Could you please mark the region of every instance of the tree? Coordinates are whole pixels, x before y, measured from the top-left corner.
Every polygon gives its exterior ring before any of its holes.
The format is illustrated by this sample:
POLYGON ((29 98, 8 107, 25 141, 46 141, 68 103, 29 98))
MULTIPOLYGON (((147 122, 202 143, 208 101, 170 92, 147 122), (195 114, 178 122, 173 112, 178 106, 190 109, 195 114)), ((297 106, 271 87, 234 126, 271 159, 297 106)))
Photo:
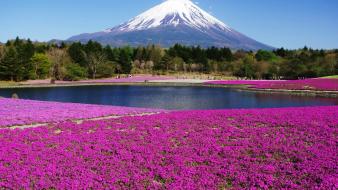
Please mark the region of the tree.
POLYGON ((318 50, 305 47, 297 50, 289 50, 282 48, 271 51, 260 50, 255 53, 249 51, 239 50, 234 53, 228 48, 222 48, 212 47, 205 49, 198 46, 186 46, 177 44, 172 47, 165 49, 155 45, 149 45, 145 47, 132 48, 132 47, 113 48, 109 46, 102 47, 101 43, 90 41, 84 45, 78 42, 67 44, 64 43, 60 45, 34 42, 30 40, 23 40, 18 37, 14 40, 10 40, 4 45, 0 43, 0 80, 14 80, 19 81, 29 79, 37 79, 49 77, 60 80, 76 80, 88 77, 95 78, 112 76, 113 73, 148 73, 154 70, 166 71, 215 72, 226 74, 230 73, 236 76, 250 78, 257 78, 278 79, 282 77, 287 78, 294 79, 302 77, 317 77, 328 75, 338 74, 338 50, 318 50))
POLYGON ((15 40, 13 45, 17 47, 18 46, 22 45, 23 44, 23 40, 22 40, 17 36, 15 40))
POLYGON ((237 50, 233 55, 234 60, 237 60, 244 59, 247 53, 246 51, 242 50, 237 50))
POLYGON ((31 62, 33 66, 33 68, 30 73, 30 79, 43 79, 48 77, 50 73, 51 65, 51 63, 48 58, 47 55, 41 53, 37 53, 31 58, 31 62))
POLYGON ((315 65, 315 69, 317 70, 317 75, 315 76, 325 76, 334 75, 335 73, 335 68, 337 63, 336 60, 336 56, 333 54, 327 54, 319 63, 315 65))
POLYGON ((254 78, 257 79, 269 79, 273 77, 271 76, 270 76, 268 71, 269 71, 270 64, 266 61, 261 61, 257 62, 258 61, 254 62, 253 67, 254 73, 255 71, 254 78))
POLYGON ((275 59, 276 57, 274 53, 270 51, 260 50, 256 53, 255 57, 257 61, 271 61, 275 59))
POLYGON ((141 62, 142 61, 147 61, 144 59, 144 55, 145 49, 144 47, 137 47, 134 51, 134 60, 137 60, 141 62))
POLYGON ((254 66, 255 60, 253 55, 251 54, 247 54, 243 60, 239 64, 239 65, 235 71, 235 75, 239 77, 245 77, 250 79, 255 78, 255 71, 254 66))
POLYGON ((184 62, 188 63, 191 59, 192 58, 191 51, 191 47, 189 47, 183 46, 179 44, 175 44, 174 46, 168 49, 168 54, 172 57, 181 57, 184 61, 184 62))
POLYGON ((19 64, 21 69, 18 69, 17 74, 18 74, 17 79, 17 81, 20 81, 25 79, 29 79, 29 75, 32 70, 33 70, 33 66, 31 62, 31 58, 32 58, 35 52, 35 47, 33 43, 32 43, 30 39, 29 38, 26 42, 17 47, 18 56, 19 60, 19 64))
POLYGON ((50 49, 47 53, 48 59, 50 60, 51 64, 50 77, 51 75, 52 81, 57 80, 63 80, 63 79, 65 72, 64 66, 68 61, 68 63, 71 62, 67 55, 66 51, 55 47, 51 48, 50 49))
POLYGON ((172 59, 170 55, 166 53, 165 54, 161 59, 161 61, 154 64, 154 69, 157 70, 166 70, 168 72, 171 59, 172 59))
POLYGON ((271 79, 279 79, 279 67, 277 63, 273 63, 269 64, 268 70, 266 78, 271 79))
MULTIPOLYGON (((153 63, 154 65, 159 63, 160 62, 163 55, 162 50, 159 46, 153 46, 155 45, 151 46, 149 54, 149 58, 152 62, 153 60, 153 63)), ((146 59, 145 61, 147 61, 146 59)))
POLYGON ((86 67, 87 65, 87 61, 86 63, 84 48, 82 44, 78 42, 74 42, 76 43, 72 43, 68 49, 68 51, 67 49, 69 55, 73 61, 74 62, 78 64, 83 67, 86 67))
POLYGON ((88 57, 86 57, 90 71, 91 74, 93 79, 96 79, 97 72, 99 67, 103 64, 107 62, 106 57, 103 53, 97 52, 91 52, 85 55, 88 57))
POLYGON ((211 60, 220 62, 221 61, 227 61, 229 62, 233 60, 233 56, 231 51, 230 49, 225 47, 220 49, 215 47, 213 47, 206 49, 205 52, 208 59, 211 60))
POLYGON ((29 78, 29 74, 32 68, 32 66, 30 60, 33 55, 35 50, 34 45, 29 39, 25 41, 17 37, 14 42, 15 43, 8 42, 5 47, 8 50, 5 50, 4 56, 1 67, 2 67, 2 77, 12 80, 20 81, 29 78))
POLYGON ((274 49, 274 53, 278 56, 283 57, 283 58, 287 56, 287 52, 283 47, 275 50, 274 49))
POLYGON ((8 39, 5 45, 6 47, 10 47, 12 44, 13 43, 9 40, 8 39))
POLYGON ((120 58, 120 49, 119 48, 115 48, 112 50, 113 54, 114 58, 115 58, 114 62, 118 62, 120 58))
POLYGON ((17 53, 14 47, 9 47, 9 49, 5 52, 1 62, 0 63, 0 78, 4 80, 9 80, 14 81, 14 80, 16 77, 16 71, 18 63, 17 54, 17 53))
POLYGON ((280 71, 282 76, 285 78, 290 79, 296 79, 300 77, 304 77, 305 71, 306 73, 306 68, 305 66, 299 58, 292 58, 294 59, 287 60, 282 64, 281 65, 280 71))
POLYGON ((174 57, 174 58, 170 60, 168 65, 170 66, 168 67, 174 67, 173 69, 176 71, 181 70, 183 69, 184 71, 184 60, 182 58, 178 57, 174 57))
POLYGON ((97 69, 97 77, 101 78, 106 77, 112 77, 112 75, 114 72, 116 68, 115 69, 115 64, 109 61, 107 61, 104 63, 99 65, 97 69))
POLYGON ((127 48, 122 48, 120 52, 119 61, 120 65, 121 63, 121 68, 122 72, 126 74, 130 73, 132 68, 132 64, 131 53, 130 48, 126 47, 127 48))
POLYGON ((333 52, 335 52, 335 61, 336 59, 335 63, 336 61, 335 68, 334 74, 337 75, 338 73, 338 49, 337 49, 333 52))
POLYGON ((195 63, 202 65, 202 67, 200 67, 202 72, 204 71, 205 72, 209 72, 210 68, 208 66, 207 54, 206 53, 200 46, 196 46, 198 47, 193 47, 191 50, 191 55, 195 63))
POLYGON ((67 44, 66 43, 62 41, 60 45, 60 49, 64 49, 67 48, 67 44))
POLYGON ((65 66, 66 70, 64 77, 64 80, 72 81, 76 81, 81 79, 86 78, 87 74, 87 70, 79 65, 80 64, 74 63, 70 63, 65 66))
POLYGON ((221 60, 221 56, 219 52, 218 48, 217 48, 213 46, 211 47, 206 49, 206 54, 207 58, 211 60, 215 60, 219 61, 221 60))
POLYGON ((5 48, 0 44, 0 64, 1 62, 1 61, 4 55, 5 48))
POLYGON ((221 51, 222 59, 219 61, 224 61, 224 60, 229 62, 232 61, 233 61, 233 55, 230 49, 231 48, 227 48, 225 47, 221 49, 221 51))
POLYGON ((105 55, 107 59, 108 60, 112 62, 116 62, 117 61, 117 57, 114 53, 112 49, 108 44, 103 50, 103 52, 105 55))
POLYGON ((90 53, 97 53, 102 52, 102 47, 100 43, 92 41, 93 40, 89 40, 87 44, 84 47, 84 49, 87 54, 90 53))

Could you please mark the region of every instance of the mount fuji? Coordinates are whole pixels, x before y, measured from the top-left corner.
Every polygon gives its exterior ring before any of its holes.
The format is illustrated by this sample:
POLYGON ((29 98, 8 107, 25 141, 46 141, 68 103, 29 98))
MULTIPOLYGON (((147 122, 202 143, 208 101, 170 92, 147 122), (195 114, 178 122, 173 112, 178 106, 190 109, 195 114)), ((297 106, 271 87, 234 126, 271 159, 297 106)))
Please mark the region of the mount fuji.
POLYGON ((126 45, 135 46, 140 46, 150 44, 158 44, 164 47, 168 47, 177 43, 187 45, 207 47, 213 46, 218 47, 228 47, 232 49, 257 50, 260 49, 273 49, 273 47, 263 44, 244 35, 231 28, 219 20, 200 8, 190 0, 167 0, 162 3, 137 16, 129 21, 115 27, 94 33, 86 33, 74 36, 68 39, 67 41, 76 41, 85 42, 92 40, 99 42, 105 45, 120 46, 126 45))

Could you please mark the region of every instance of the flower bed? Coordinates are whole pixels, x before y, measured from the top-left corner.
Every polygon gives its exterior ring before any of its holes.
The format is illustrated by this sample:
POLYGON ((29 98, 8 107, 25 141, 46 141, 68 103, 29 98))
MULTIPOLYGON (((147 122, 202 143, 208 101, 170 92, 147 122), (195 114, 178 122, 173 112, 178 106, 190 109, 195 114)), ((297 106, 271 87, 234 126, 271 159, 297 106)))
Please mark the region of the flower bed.
POLYGON ((282 81, 256 80, 243 80, 215 81, 207 82, 207 84, 231 85, 250 85, 251 88, 262 89, 272 89, 293 90, 306 90, 327 91, 338 91, 338 79, 308 79, 304 80, 290 80, 286 81, 280 80, 282 81))
POLYGON ((12 189, 196 189, 338 189, 337 144, 338 106, 323 107, 239 110, 195 111, 174 112, 140 117, 125 117, 117 119, 94 121, 87 121, 81 124, 77 124, 69 122, 61 123, 53 127, 44 127, 22 130, 0 130, 0 187, 12 189))
POLYGON ((133 108, 113 106, 92 105, 86 104, 67 103, 51 102, 28 100, 0 98, 0 127, 29 124, 40 123, 58 122, 67 120, 72 119, 77 119, 94 118, 112 115, 122 115, 137 114, 157 112, 163 111, 164 110, 151 109, 137 108, 133 108))

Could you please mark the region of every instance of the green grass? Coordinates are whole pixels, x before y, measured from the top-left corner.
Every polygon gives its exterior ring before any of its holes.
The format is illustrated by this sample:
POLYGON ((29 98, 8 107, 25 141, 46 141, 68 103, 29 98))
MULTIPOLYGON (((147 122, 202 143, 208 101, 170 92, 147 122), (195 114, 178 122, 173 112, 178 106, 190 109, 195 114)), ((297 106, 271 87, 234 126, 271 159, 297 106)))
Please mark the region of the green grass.
POLYGON ((338 79, 338 75, 332 75, 334 76, 330 76, 322 77, 323 78, 334 79, 338 79))
POLYGON ((12 81, 0 81, 0 87, 14 86, 18 84, 17 83, 12 81))

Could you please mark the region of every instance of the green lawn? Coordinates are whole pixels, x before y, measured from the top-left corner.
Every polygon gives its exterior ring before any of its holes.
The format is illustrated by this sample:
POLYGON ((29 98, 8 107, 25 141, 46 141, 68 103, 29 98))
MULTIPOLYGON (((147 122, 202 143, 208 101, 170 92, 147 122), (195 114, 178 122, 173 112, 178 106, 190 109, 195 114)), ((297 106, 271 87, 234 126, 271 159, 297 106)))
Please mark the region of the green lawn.
POLYGON ((10 81, 0 81, 0 87, 5 86, 13 86, 17 84, 16 82, 10 81))
POLYGON ((338 79, 338 75, 335 75, 331 76, 321 77, 324 78, 337 79, 338 79))

